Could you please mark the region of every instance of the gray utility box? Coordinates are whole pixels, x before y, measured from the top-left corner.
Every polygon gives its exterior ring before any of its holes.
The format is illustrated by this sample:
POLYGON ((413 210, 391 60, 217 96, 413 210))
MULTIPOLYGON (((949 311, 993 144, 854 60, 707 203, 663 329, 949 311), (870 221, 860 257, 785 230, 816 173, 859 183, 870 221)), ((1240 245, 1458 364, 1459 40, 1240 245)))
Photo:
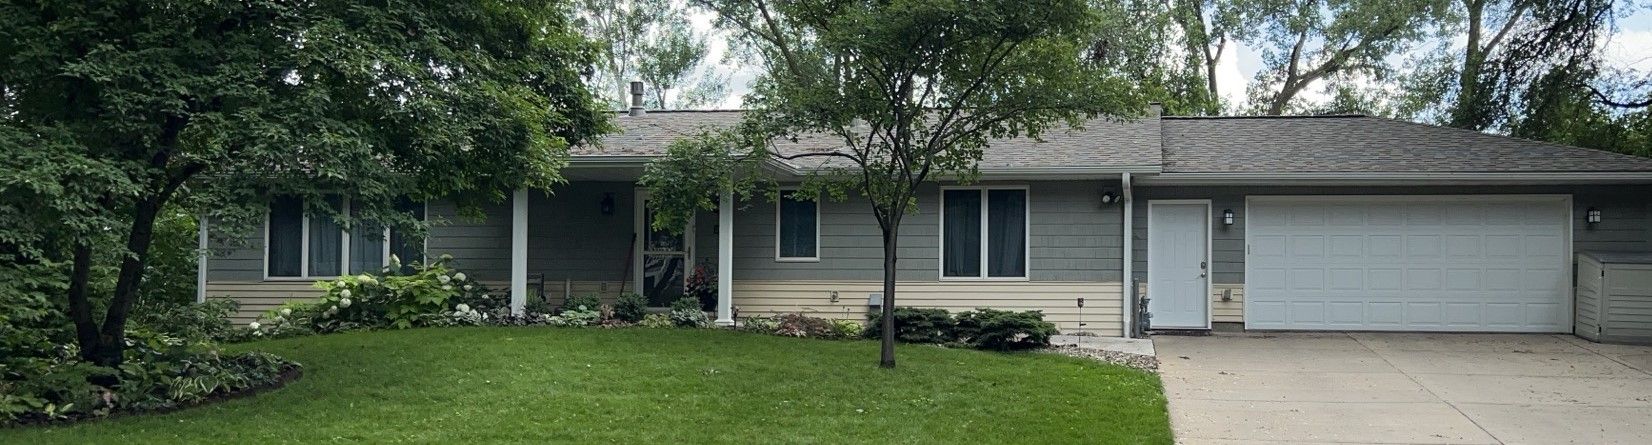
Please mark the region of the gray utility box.
POLYGON ((1575 322, 1574 331, 1576 335, 1596 342, 1636 344, 1652 344, 1652 252, 1581 252, 1578 256, 1577 266, 1575 322))

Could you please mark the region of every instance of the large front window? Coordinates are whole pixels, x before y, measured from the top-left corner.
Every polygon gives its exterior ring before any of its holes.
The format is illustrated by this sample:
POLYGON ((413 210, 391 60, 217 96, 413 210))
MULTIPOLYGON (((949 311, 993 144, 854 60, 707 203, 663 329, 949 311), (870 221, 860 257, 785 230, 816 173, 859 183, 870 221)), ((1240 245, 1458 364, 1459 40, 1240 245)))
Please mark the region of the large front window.
POLYGON ((942 277, 947 278, 997 278, 1010 279, 1026 277, 1028 216, 1027 189, 959 188, 943 190, 942 207, 942 277))
MULTIPOLYGON (((389 255, 395 255, 404 266, 424 259, 422 242, 400 230, 387 229, 381 225, 363 221, 347 231, 330 217, 311 215, 306 211, 302 197, 281 196, 272 200, 268 221, 266 245, 266 276, 283 278, 321 278, 375 271, 387 264, 389 255)), ((348 200, 337 196, 328 196, 322 204, 337 212, 360 216, 359 212, 351 208, 348 200)), ((424 204, 405 200, 397 205, 398 210, 422 220, 425 215, 424 204)))

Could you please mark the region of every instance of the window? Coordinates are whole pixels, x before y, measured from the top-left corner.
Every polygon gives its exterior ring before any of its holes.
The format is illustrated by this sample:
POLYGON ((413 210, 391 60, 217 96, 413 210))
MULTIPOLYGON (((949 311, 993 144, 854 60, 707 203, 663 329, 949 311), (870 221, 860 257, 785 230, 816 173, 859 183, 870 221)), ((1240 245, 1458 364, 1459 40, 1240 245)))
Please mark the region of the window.
MULTIPOLYGON (((423 243, 399 230, 389 230, 380 225, 364 222, 348 230, 330 218, 307 215, 302 197, 280 196, 271 201, 266 237, 266 276, 274 278, 320 278, 374 271, 385 266, 387 255, 396 254, 404 265, 423 260, 423 243)), ((339 212, 359 216, 358 212, 351 208, 348 200, 337 196, 328 196, 323 204, 339 212)), ((418 219, 424 219, 424 204, 407 200, 397 204, 398 209, 418 219)))
POLYGON ((777 261, 810 261, 819 260, 818 251, 819 207, 817 201, 798 199, 793 196, 794 191, 783 191, 777 204, 777 261))
POLYGON ((1027 190, 1023 188, 1009 189, 949 188, 942 191, 942 277, 947 278, 966 278, 1009 279, 1026 278, 1028 217, 1027 190))

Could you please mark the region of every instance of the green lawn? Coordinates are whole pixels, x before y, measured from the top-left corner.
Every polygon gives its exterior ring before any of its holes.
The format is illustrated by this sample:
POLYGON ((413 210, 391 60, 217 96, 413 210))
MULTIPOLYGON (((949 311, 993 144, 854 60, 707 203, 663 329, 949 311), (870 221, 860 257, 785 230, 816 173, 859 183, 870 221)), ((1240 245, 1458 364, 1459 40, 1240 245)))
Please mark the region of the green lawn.
POLYGON ((1160 380, 1148 373, 1050 354, 1006 354, 905 345, 898 350, 899 368, 886 371, 875 366, 877 343, 809 340, 712 330, 574 329, 532 328, 457 328, 355 333, 271 341, 237 346, 277 353, 305 364, 305 377, 281 389, 251 397, 160 415, 145 415, 60 427, 0 430, 0 443, 130 444, 138 443, 419 442, 821 443, 1171 443, 1160 380))

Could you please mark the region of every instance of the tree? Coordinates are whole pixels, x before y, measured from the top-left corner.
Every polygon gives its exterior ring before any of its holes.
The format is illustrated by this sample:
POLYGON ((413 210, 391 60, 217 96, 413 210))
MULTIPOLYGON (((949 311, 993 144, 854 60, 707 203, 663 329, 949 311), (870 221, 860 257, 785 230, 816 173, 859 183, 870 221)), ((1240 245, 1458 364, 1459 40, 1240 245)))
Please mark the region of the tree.
POLYGON ((1187 64, 1195 69, 1189 76, 1203 81, 1204 90, 1193 92, 1194 97, 1201 97, 1205 105, 1202 111, 1206 114, 1216 114, 1221 112, 1221 98, 1217 80, 1219 62, 1230 42, 1228 29, 1234 13, 1227 3, 1220 3, 1214 0, 1162 0, 1166 8, 1166 13, 1177 26, 1179 39, 1187 64))
POLYGON ((1524 106, 1524 96, 1538 86, 1532 82, 1540 77, 1563 73, 1582 75, 1593 72, 1599 56, 1594 42, 1613 25, 1613 2, 1609 0, 1573 0, 1551 1, 1519 0, 1462 0, 1453 2, 1448 19, 1439 21, 1439 35, 1446 37, 1463 36, 1463 41, 1446 40, 1419 61, 1417 71, 1403 83, 1416 103, 1432 105, 1444 125, 1475 130, 1504 129, 1524 106))
POLYGON ((1106 40, 1105 18, 1085 0, 801 0, 697 0, 697 4, 717 13, 717 19, 764 70, 745 102, 750 109, 736 128, 678 142, 667 157, 650 165, 643 181, 652 191, 656 227, 679 227, 694 211, 715 209, 711 193, 724 189, 750 196, 762 189, 764 167, 783 162, 809 171, 801 195, 806 198, 842 198, 852 194, 865 199, 880 227, 883 251, 883 339, 880 366, 894 367, 892 310, 896 305, 897 240, 904 217, 914 211, 920 186, 946 176, 966 183, 978 176, 977 164, 992 139, 1035 136, 1062 124, 1078 126, 1089 116, 1132 114, 1146 107, 1136 100, 1126 75, 1092 43, 1106 40))
POLYGON ((82 358, 107 367, 122 363, 127 314, 140 297, 158 221, 170 205, 213 216, 227 233, 258 223, 269 199, 279 193, 306 198, 307 210, 349 226, 366 219, 411 228, 419 223, 395 210, 398 199, 449 199, 470 212, 518 187, 545 188, 556 182, 569 145, 584 142, 608 126, 579 79, 579 69, 594 60, 595 48, 569 29, 565 11, 553 5, 431 1, 371 4, 261 0, 186 2, 126 1, 96 2, 10 0, 0 7, 0 142, 0 228, 0 270, 66 263, 69 276, 64 292, 82 358), (102 266, 115 269, 114 288, 102 293, 89 277, 102 266), (323 197, 349 196, 356 214, 339 214, 323 197), (96 264, 107 255, 116 258, 114 266, 96 264), (93 314, 105 306, 101 323, 93 314))
POLYGON ((676 0, 578 0, 575 20, 589 37, 603 46, 602 63, 597 63, 592 86, 599 91, 606 88, 619 93, 608 102, 613 106, 624 109, 630 103, 629 81, 644 80, 651 105, 661 108, 667 107, 669 94, 676 89, 679 107, 692 107, 716 102, 724 96, 724 77, 715 72, 707 59, 706 37, 694 29, 688 18, 689 11, 676 0))
POLYGON ((1331 0, 1237 0, 1231 5, 1237 24, 1232 30, 1240 39, 1263 47, 1264 69, 1257 74, 1257 84, 1250 93, 1254 107, 1266 115, 1281 115, 1291 107, 1298 95, 1316 82, 1349 79, 1359 76, 1381 79, 1392 71, 1386 60, 1424 36, 1425 26, 1443 12, 1440 0, 1359 1, 1331 0))

